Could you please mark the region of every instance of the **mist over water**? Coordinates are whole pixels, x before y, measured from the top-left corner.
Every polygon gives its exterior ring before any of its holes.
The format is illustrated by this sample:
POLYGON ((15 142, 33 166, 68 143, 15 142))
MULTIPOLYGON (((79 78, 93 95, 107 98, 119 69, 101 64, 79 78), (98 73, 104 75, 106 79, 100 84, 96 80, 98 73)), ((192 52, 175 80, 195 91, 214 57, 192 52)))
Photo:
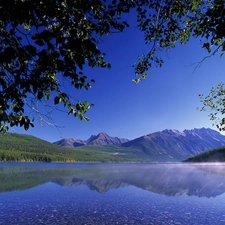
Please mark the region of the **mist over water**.
POLYGON ((37 163, 0 163, 0 224, 225 224, 225 214, 224 210, 225 206, 225 164, 221 163, 193 164, 189 163, 179 163, 173 164, 169 163, 141 164, 136 163, 114 164, 61 164, 55 163, 51 164, 37 163))

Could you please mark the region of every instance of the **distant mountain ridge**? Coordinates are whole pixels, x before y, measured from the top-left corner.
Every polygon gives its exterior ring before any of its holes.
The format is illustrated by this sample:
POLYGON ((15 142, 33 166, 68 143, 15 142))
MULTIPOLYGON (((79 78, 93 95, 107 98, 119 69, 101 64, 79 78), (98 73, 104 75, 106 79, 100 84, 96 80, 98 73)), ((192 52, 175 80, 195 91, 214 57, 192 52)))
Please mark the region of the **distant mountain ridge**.
POLYGON ((138 148, 153 157, 156 157, 162 155, 167 155, 168 159, 170 158, 184 159, 194 155, 196 155, 210 149, 220 147, 225 145, 225 137, 218 132, 209 128, 201 128, 199 129, 195 128, 191 130, 185 130, 181 132, 177 130, 168 129, 143 136, 127 142, 122 144, 122 146, 127 147, 131 147, 138 148))
POLYGON ((120 145, 130 140, 127 139, 125 138, 112 137, 103 132, 102 132, 97 135, 91 135, 91 136, 88 140, 84 140, 69 138, 65 138, 55 142, 52 144, 55 144, 66 147, 78 147, 88 145, 120 145))
POLYGON ((66 139, 62 139, 53 143, 54 144, 56 144, 60 146, 67 147, 79 147, 85 145, 85 141, 78 139, 68 138, 64 138, 66 139))
MULTIPOLYGON (((139 137, 135 139, 131 140, 115 137, 111 137, 105 133, 101 133, 97 135, 92 135, 88 140, 84 141, 77 139, 63 139, 57 142, 53 143, 59 145, 66 147, 89 147, 90 150, 96 146, 100 146, 105 148, 107 146, 117 146, 118 152, 118 156, 124 155, 125 157, 130 153, 128 153, 131 149, 136 154, 141 155, 145 155, 146 159, 150 159, 154 161, 181 161, 193 156, 209 150, 220 147, 225 146, 225 136, 216 131, 209 128, 196 128, 189 130, 180 131, 173 129, 167 129, 139 137)), ((112 154, 116 154, 115 152, 112 154)))

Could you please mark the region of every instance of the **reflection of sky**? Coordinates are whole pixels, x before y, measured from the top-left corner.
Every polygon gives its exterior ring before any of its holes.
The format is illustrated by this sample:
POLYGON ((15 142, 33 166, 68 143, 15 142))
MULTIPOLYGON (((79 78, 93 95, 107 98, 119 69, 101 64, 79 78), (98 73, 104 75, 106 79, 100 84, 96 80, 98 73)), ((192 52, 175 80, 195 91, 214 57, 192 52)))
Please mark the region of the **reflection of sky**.
MULTIPOLYGON (((195 70, 196 64, 194 63, 201 61, 207 54, 195 39, 185 46, 178 45, 177 48, 168 53, 161 53, 165 62, 162 68, 152 69, 149 73, 149 77, 138 85, 134 85, 131 81, 134 77, 132 65, 137 61, 137 56, 143 52, 147 52, 149 46, 144 45, 143 37, 133 23, 131 28, 120 34, 114 34, 102 39, 99 46, 100 49, 107 54, 106 59, 112 63, 112 69, 91 69, 87 68, 83 71, 91 78, 95 78, 96 82, 89 91, 77 91, 72 89, 66 82, 62 83, 67 91, 76 99, 87 100, 91 103, 95 103, 95 107, 90 110, 87 115, 92 119, 88 123, 78 121, 71 116, 58 112, 53 113, 53 120, 60 126, 66 126, 59 131, 57 129, 46 126, 42 127, 37 120, 35 128, 28 131, 27 133, 51 141, 56 141, 63 137, 87 140, 93 134, 97 134, 103 131, 112 136, 125 137, 131 139, 160 130, 167 129, 176 129, 180 130, 205 127, 211 127, 211 123, 206 113, 201 113, 195 109, 201 106, 199 94, 208 94, 211 87, 216 85, 224 80, 224 68, 223 59, 216 55, 202 63, 200 67, 195 70)), ((14 129, 19 132, 26 132, 18 128, 14 129)))

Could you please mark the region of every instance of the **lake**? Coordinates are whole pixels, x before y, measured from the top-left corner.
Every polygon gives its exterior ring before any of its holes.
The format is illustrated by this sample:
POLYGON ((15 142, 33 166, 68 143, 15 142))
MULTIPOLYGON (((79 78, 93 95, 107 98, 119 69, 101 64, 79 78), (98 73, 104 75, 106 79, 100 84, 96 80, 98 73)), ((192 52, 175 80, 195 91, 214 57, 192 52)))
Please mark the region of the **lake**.
POLYGON ((127 163, 121 164, 81 163, 72 164, 56 163, 0 163, 0 224, 7 225, 24 225, 39 224, 54 225, 61 224, 90 225, 97 224, 101 225, 112 224, 152 224, 156 225, 167 224, 186 224, 190 225, 195 224, 225 224, 225 164, 145 164, 127 163))

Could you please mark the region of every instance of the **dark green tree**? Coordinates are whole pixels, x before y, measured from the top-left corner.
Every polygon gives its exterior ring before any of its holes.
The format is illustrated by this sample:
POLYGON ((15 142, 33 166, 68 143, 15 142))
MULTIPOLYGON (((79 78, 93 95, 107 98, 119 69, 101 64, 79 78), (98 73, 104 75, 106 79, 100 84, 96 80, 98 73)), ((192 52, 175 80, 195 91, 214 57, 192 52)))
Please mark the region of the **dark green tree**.
POLYGON ((0 4, 0 123, 0 130, 4 132, 8 129, 8 126, 22 126, 27 130, 29 126, 33 126, 32 119, 27 113, 25 109, 30 108, 35 112, 41 115, 41 113, 37 107, 37 102, 42 102, 54 95, 54 104, 56 105, 60 103, 67 107, 68 113, 78 117, 79 119, 89 120, 84 115, 87 110, 90 106, 88 101, 72 103, 71 98, 68 94, 64 92, 59 81, 59 77, 64 77, 73 85, 75 89, 89 89, 93 80, 89 80, 82 72, 83 66, 109 68, 110 64, 104 60, 104 55, 97 47, 99 37, 116 31, 121 32, 127 26, 126 22, 120 21, 119 12, 127 11, 126 6, 120 6, 117 11, 115 3, 111 6, 99 0, 82 0, 78 1, 68 0, 3 0, 0 4))
POLYGON ((66 78, 75 89, 89 89, 94 80, 89 80, 87 75, 83 74, 83 66, 110 68, 110 63, 106 62, 104 58, 105 54, 98 48, 99 38, 117 32, 121 32, 129 25, 127 21, 123 21, 123 14, 136 11, 138 28, 144 33, 145 42, 149 45, 149 53, 140 55, 138 63, 134 65, 135 83, 147 77, 149 69, 153 66, 162 66, 164 60, 160 57, 163 52, 175 47, 177 43, 186 44, 191 37, 201 38, 202 47, 212 55, 218 52, 223 53, 225 48, 224 38, 225 34, 224 22, 225 14, 224 2, 220 0, 211 1, 201 0, 124 0, 59 0, 1 0, 0 5, 0 131, 6 132, 9 126, 23 126, 26 130, 33 126, 32 117, 25 109, 30 108, 36 113, 41 114, 36 102, 50 101, 51 96, 55 105, 62 104, 67 108, 68 113, 72 114, 80 119, 88 120, 85 114, 91 105, 86 101, 73 103, 69 94, 64 91, 60 82, 60 77, 66 78))

